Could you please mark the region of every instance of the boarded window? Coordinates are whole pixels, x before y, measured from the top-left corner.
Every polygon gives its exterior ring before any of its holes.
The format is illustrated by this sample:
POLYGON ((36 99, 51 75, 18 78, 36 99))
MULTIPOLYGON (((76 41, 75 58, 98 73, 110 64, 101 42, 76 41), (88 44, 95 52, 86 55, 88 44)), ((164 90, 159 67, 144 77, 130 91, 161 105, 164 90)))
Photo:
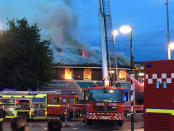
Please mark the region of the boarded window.
POLYGON ((83 69, 73 69, 73 80, 83 80, 83 69))
POLYGON ((92 69, 92 80, 97 80, 95 81, 99 80, 102 80, 102 70, 100 69, 92 69))

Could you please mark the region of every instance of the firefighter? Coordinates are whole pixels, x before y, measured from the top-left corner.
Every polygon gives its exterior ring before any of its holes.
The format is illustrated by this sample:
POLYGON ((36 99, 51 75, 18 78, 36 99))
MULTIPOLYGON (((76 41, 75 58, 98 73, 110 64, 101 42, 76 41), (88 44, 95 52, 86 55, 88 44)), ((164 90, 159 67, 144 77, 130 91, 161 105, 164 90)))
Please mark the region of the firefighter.
POLYGON ((75 120, 76 114, 74 110, 72 116, 73 114, 73 120, 75 120))
POLYGON ((65 119, 65 127, 68 127, 68 115, 67 108, 64 113, 65 119))
POLYGON ((0 131, 3 131, 3 121, 5 117, 5 111, 3 107, 1 105, 0 107, 0 131))
POLYGON ((97 81, 94 81, 92 87, 97 87, 98 86, 96 82, 97 81))

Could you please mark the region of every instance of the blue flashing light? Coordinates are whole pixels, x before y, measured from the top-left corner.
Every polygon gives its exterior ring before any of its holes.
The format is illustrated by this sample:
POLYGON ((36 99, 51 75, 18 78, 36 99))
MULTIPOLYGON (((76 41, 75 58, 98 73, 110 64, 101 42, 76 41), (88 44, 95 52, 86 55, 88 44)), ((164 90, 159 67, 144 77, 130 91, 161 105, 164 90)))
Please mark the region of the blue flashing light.
POLYGON ((163 88, 167 88, 167 84, 165 80, 163 83, 163 88))
POLYGON ((152 64, 146 64, 146 67, 152 67, 152 64))
POLYGON ((156 88, 159 89, 160 82, 158 80, 156 83, 156 88))
POLYGON ((127 96, 123 96, 123 100, 126 101, 127 100, 127 96))

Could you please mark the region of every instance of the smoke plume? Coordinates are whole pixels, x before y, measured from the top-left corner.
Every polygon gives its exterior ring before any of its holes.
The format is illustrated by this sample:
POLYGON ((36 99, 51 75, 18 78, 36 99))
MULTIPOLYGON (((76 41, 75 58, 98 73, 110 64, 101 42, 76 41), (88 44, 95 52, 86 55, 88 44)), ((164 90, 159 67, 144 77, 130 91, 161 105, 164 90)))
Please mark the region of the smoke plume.
MULTIPOLYGON (((77 0, 78 1, 66 0, 1 0, 0 9, 0 29, 3 28, 1 27, 6 28, 7 17, 9 19, 19 19, 25 17, 28 19, 31 24, 36 23, 41 29, 41 35, 43 39, 47 39, 47 40, 51 39, 54 44, 53 44, 51 48, 53 49, 54 53, 55 63, 70 64, 99 64, 101 61, 101 53, 100 48, 94 48, 90 47, 86 44, 84 44, 78 41, 80 39, 78 33, 79 35, 78 29, 79 27, 77 11, 78 9, 74 4, 73 2, 80 2, 77 0), (85 56, 80 55, 83 52, 85 52, 85 56)), ((123 59, 121 62, 125 62, 123 59)))
POLYGON ((98 55, 95 50, 91 48, 84 44, 80 43, 77 39, 79 39, 77 29, 78 31, 78 17, 76 13, 77 12, 75 7, 72 1, 73 0, 3 0, 0 5, 0 23, 4 25, 5 29, 6 28, 5 26, 7 18, 10 19, 19 19, 25 17, 29 20, 30 23, 37 23, 38 25, 41 29, 41 35, 43 39, 51 39, 54 44, 52 48, 54 52, 55 60, 56 63, 61 61, 63 63, 68 64, 69 61, 72 65, 72 62, 78 64, 81 60, 81 62, 90 63, 97 62, 99 58, 97 57, 98 55), (83 51, 87 52, 88 56, 84 57, 81 56, 81 52, 83 51), (58 50, 61 50, 65 53, 60 52, 58 50))

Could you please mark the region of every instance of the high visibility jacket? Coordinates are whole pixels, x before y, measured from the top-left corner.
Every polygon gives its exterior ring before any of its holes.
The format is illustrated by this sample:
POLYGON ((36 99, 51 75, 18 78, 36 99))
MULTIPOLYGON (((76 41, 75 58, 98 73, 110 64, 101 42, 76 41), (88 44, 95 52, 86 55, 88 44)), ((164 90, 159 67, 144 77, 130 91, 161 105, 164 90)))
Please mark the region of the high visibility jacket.
POLYGON ((0 118, 0 122, 3 121, 4 118, 0 118))
POLYGON ((3 120, 5 116, 5 111, 2 109, 0 109, 0 121, 4 121, 3 120))

